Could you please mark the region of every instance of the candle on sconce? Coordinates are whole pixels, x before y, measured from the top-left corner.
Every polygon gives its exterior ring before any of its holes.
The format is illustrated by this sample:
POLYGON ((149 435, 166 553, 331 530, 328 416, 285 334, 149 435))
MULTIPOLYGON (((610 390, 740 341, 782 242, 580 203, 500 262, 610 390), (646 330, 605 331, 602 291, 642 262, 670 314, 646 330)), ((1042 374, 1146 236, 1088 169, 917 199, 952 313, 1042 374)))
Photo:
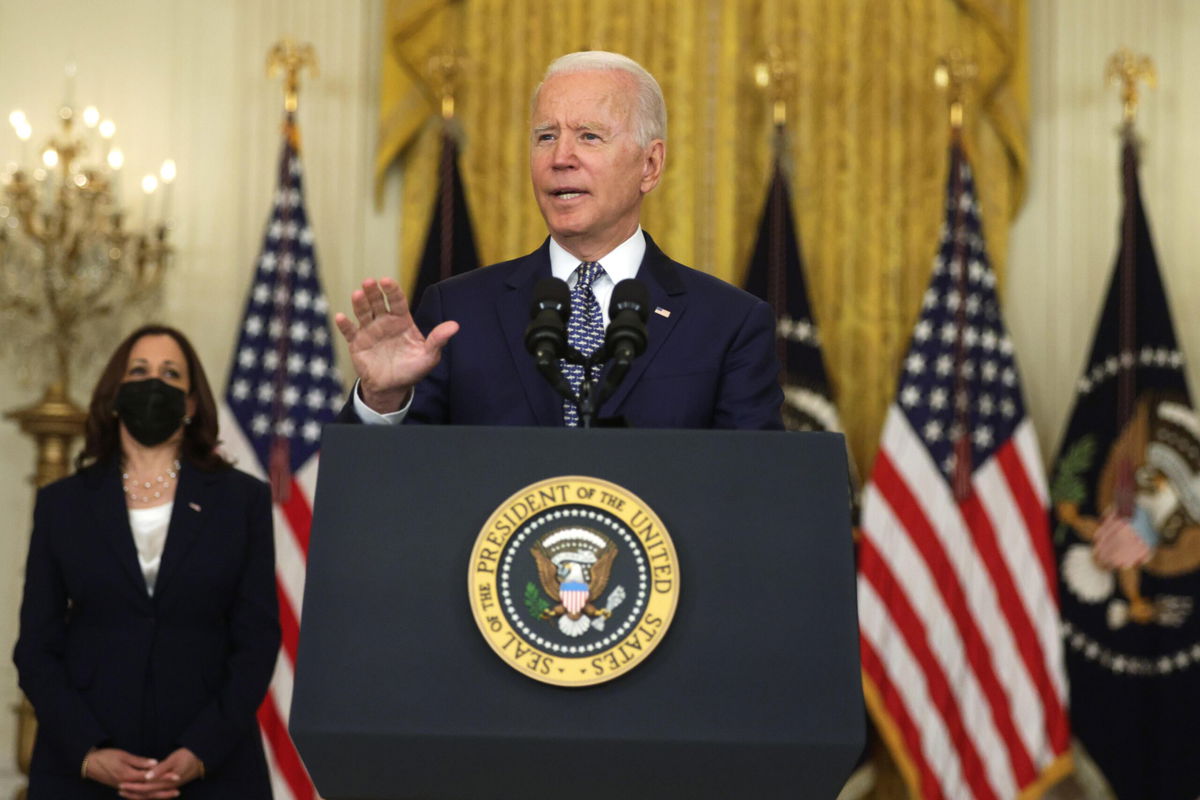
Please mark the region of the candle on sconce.
POLYGON ((9 115, 8 119, 20 143, 20 153, 18 165, 23 168, 28 160, 28 143, 32 134, 32 129, 24 112, 19 109, 15 109, 9 115))
POLYGON ((75 62, 71 61, 66 63, 64 71, 66 79, 66 93, 64 107, 68 108, 72 108, 74 103, 74 96, 75 80, 77 72, 77 66, 75 62))
POLYGON ((158 187, 158 179, 153 173, 144 175, 141 184, 145 197, 143 211, 144 223, 148 233, 152 226, 152 220, 151 207, 152 197, 158 187))
POLYGON ((100 113, 96 106, 90 105, 83 110, 82 115, 82 120, 85 127, 85 145, 89 151, 98 150, 98 131, 96 130, 100 120, 100 113))
POLYGON ((177 173, 176 165, 173 159, 167 158, 160 167, 159 175, 163 188, 162 211, 162 220, 164 225, 170 226, 171 222, 171 211, 172 185, 176 177, 177 173))
POLYGON ((110 169, 109 181, 110 185, 112 199, 114 207, 120 208, 120 198, 121 170, 124 164, 124 156, 122 150, 114 147, 109 150, 106 161, 110 169))
POLYGON ((104 143, 105 155, 106 158, 112 146, 112 141, 116 128, 115 123, 110 119, 105 119, 98 124, 98 131, 104 143))
POLYGON ((45 191, 43 193, 44 197, 43 210, 48 213, 52 210, 58 191, 57 167, 61 161, 58 151, 53 147, 48 146, 42 152, 41 159, 44 169, 39 169, 34 172, 35 179, 44 180, 45 191))

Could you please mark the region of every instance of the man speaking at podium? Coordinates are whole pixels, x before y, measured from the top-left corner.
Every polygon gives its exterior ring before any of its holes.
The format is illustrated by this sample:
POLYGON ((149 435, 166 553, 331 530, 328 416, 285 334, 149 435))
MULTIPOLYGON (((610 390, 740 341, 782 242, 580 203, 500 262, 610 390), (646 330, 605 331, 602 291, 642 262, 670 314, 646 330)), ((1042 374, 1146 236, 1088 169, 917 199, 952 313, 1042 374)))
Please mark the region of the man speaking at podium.
POLYGON ((570 286, 570 317, 564 328, 571 348, 584 355, 602 351, 610 298, 617 283, 635 277, 647 288, 645 352, 631 362, 621 384, 608 386, 598 416, 642 428, 782 429, 773 315, 768 305, 723 281, 670 260, 639 226, 642 199, 661 179, 665 156, 666 108, 660 87, 652 75, 631 59, 614 53, 594 51, 569 54, 552 62, 533 97, 530 138, 530 169, 535 197, 551 235, 539 249, 528 255, 451 278, 426 290, 414 319, 402 290, 393 278, 368 279, 350 297, 355 321, 339 313, 334 320, 348 344, 358 383, 338 422, 563 426, 579 424, 578 409, 562 393, 579 393, 583 369, 569 364, 551 367, 563 389, 557 393, 526 349, 524 334, 536 293, 552 275, 570 286))

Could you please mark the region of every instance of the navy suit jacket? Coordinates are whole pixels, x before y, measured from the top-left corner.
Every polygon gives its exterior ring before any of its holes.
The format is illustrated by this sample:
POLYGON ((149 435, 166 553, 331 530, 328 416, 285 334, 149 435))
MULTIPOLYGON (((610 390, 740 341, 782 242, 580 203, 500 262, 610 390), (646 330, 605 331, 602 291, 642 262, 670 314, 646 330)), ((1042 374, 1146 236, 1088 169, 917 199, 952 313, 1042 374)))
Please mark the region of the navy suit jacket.
MULTIPOLYGON (((782 392, 779 386, 772 311, 766 303, 720 280, 670 260, 646 234, 646 251, 637 278, 646 284, 650 297, 647 351, 635 361, 614 395, 600 408, 599 417, 621 418, 637 428, 702 428, 781 429, 782 392)), ((415 321, 426 333, 443 320, 456 320, 462 327, 443 351, 442 360, 417 388, 405 422, 483 425, 562 426, 564 402, 538 371, 522 341, 536 282, 551 275, 548 239, 537 251, 523 257, 466 273, 430 287, 423 296, 415 321)), ((345 405, 338 422, 358 422, 352 402, 345 405)))
POLYGON ((267 485, 237 470, 202 471, 185 463, 181 471, 154 596, 149 596, 136 552, 116 462, 91 466, 38 491, 15 659, 21 686, 33 705, 39 721, 30 778, 30 797, 112 797, 114 790, 80 778, 81 761, 90 747, 113 746, 160 760, 178 747, 189 747, 206 765, 207 777, 185 786, 184 797, 270 798, 269 778, 254 715, 271 679, 280 639, 274 569, 271 498, 267 485))

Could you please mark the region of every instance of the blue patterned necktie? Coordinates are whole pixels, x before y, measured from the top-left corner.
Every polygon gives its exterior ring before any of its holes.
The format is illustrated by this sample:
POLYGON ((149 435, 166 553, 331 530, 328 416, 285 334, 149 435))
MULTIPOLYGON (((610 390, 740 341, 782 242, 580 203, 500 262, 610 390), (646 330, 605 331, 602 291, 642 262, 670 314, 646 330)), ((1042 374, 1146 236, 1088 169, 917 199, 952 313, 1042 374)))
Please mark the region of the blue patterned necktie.
MULTIPOLYGON (((603 320, 600 307, 593 291, 593 282, 605 272, 599 262, 584 262, 577 269, 577 280, 571 292, 571 311, 567 326, 568 344, 584 356, 589 356, 602 346, 604 339, 603 320)), ((564 361, 561 370, 578 398, 585 371, 581 365, 571 364, 564 361)), ((579 425, 578 411, 574 403, 564 400, 564 421, 566 426, 575 427, 579 425)))

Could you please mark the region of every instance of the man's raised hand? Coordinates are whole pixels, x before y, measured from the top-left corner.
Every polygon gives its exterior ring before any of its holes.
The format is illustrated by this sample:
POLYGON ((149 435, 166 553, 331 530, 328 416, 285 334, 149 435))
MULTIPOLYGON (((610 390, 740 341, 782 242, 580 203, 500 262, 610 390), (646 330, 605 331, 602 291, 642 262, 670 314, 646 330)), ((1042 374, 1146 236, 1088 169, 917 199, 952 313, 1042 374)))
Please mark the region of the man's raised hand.
POLYGON ((339 312, 333 320, 348 344, 353 365, 360 381, 359 388, 362 399, 368 407, 380 413, 387 413, 399 410, 407 403, 413 387, 431 371, 441 358, 442 349, 459 328, 458 322, 446 321, 432 329, 428 336, 423 335, 413 320, 406 297, 396 281, 390 278, 364 280, 362 288, 351 293, 351 304, 356 321, 339 312))

